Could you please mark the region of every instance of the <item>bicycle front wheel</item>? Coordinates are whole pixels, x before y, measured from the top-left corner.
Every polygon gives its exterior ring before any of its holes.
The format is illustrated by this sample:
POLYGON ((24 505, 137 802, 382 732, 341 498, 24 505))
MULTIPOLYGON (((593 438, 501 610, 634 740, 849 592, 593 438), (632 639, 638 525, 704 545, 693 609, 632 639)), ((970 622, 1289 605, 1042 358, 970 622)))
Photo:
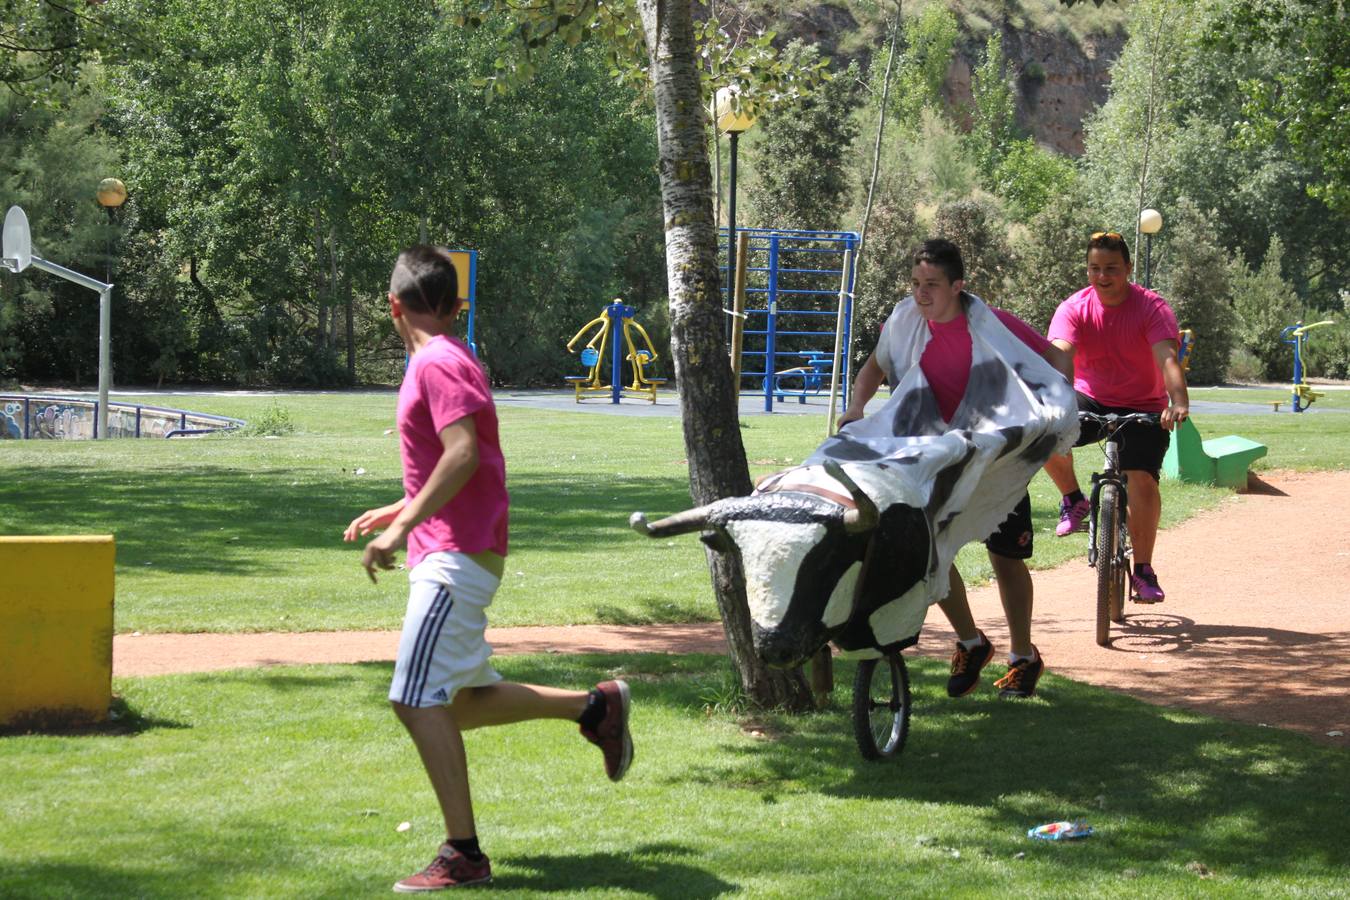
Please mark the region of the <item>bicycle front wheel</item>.
POLYGON ((905 663, 900 653, 893 653, 882 659, 866 659, 859 661, 854 681, 853 700, 853 719, 855 738, 861 754, 865 759, 876 760, 893 756, 902 750, 908 735, 911 704, 909 679, 905 663))
POLYGON ((1111 621, 1118 621, 1123 617, 1121 591, 1118 587, 1121 567, 1117 555, 1120 526, 1119 489, 1116 484, 1107 483, 1100 486, 1098 515, 1096 530, 1097 603, 1096 608, 1096 644, 1107 647, 1111 621))

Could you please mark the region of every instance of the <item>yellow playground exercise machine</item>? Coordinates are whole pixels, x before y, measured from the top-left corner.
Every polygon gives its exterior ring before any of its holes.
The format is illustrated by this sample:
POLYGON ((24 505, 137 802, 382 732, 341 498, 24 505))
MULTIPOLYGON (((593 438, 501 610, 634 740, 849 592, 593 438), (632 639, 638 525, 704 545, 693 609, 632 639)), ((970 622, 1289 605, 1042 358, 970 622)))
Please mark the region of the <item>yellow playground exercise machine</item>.
POLYGON ((667 379, 650 377, 647 369, 658 357, 646 330, 634 320, 636 309, 617 299, 602 310, 599 316, 583 326, 567 344, 567 351, 576 353, 578 344, 589 334, 580 354, 581 362, 588 370, 586 375, 566 376, 565 380, 574 387, 578 404, 587 394, 609 392, 612 403, 619 404, 624 393, 640 395, 655 403, 657 387, 666 383, 667 379), (625 359, 630 363, 633 373, 633 382, 625 387, 622 382, 622 364, 625 359), (610 385, 603 384, 602 371, 607 347, 610 347, 610 385), (615 320, 622 323, 623 335, 622 345, 617 339, 610 345, 610 339, 615 320), (627 356, 622 354, 626 346, 627 356))

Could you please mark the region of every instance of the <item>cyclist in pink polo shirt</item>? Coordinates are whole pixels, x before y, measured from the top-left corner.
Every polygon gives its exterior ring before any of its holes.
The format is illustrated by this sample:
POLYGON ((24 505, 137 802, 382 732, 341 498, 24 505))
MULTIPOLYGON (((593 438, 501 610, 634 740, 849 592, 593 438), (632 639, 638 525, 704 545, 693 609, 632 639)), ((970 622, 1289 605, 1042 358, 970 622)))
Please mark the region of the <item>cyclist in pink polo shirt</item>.
POLYGON ((507 549, 508 497, 495 408, 484 370, 467 346, 450 334, 460 306, 456 270, 447 250, 422 244, 400 253, 390 282, 390 315, 410 357, 399 394, 397 413, 404 478, 404 498, 361 514, 343 532, 348 542, 383 529, 364 549, 361 562, 373 582, 378 569, 392 569, 396 551, 407 547, 410 591, 389 700, 417 748, 441 808, 447 835, 431 865, 393 885, 397 892, 421 892, 486 883, 492 879, 490 862, 479 846, 471 802, 462 731, 547 717, 578 722, 583 737, 600 747, 609 779, 622 779, 634 756, 629 729, 629 689, 623 681, 605 681, 588 692, 505 682, 491 665, 492 648, 485 642, 486 612, 500 581, 507 549))
MULTIPOLYGON (((1161 508, 1158 479, 1173 427, 1188 417, 1189 405, 1185 375, 1178 361, 1179 336, 1176 316, 1162 297, 1129 280, 1131 268, 1129 248, 1119 233, 1098 231, 1088 242, 1087 263, 1089 286, 1062 301, 1052 320, 1048 336, 1054 344, 1072 356, 1080 410, 1101 413, 1151 412, 1160 414, 1160 426, 1132 423, 1121 429, 1121 465, 1127 477, 1128 523, 1136 570, 1131 575, 1132 596, 1137 602, 1158 603, 1166 596, 1151 565, 1161 508)), ((1051 458, 1045 469, 1063 495, 1058 537, 1082 530, 1091 505, 1080 490, 1070 454, 1051 458)), ((1100 441, 1100 426, 1084 423, 1077 446, 1100 441)))

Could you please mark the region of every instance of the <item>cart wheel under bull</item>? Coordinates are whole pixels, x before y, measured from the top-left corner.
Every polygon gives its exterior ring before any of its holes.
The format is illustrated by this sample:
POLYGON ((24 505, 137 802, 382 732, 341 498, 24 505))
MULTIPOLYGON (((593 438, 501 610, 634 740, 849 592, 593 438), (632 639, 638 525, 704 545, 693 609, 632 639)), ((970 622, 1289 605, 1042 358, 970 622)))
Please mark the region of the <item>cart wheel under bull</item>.
POLYGON ((911 709, 911 696, 907 667, 900 653, 896 652, 881 658, 860 660, 857 665, 853 694, 853 720, 856 742, 863 757, 870 760, 880 760, 898 755, 903 749, 908 735, 911 709))

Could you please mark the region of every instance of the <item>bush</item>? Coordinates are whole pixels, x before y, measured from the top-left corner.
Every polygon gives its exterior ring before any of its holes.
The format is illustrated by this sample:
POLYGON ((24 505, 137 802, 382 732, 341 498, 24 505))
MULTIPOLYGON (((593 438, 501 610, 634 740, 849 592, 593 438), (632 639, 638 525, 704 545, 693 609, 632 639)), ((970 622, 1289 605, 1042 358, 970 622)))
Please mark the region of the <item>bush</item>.
POLYGON ((1085 268, 1085 248, 1089 230, 1084 223, 1094 221, 1094 215, 1085 209, 1086 203, 1075 191, 1067 191, 1055 198, 1029 222, 1014 241, 1012 269, 1002 305, 1042 333, 1046 332, 1058 304, 1086 285, 1085 268))
POLYGON ((1286 380, 1292 377, 1293 354, 1281 338, 1282 329, 1300 319, 1301 315, 1296 293, 1281 277, 1283 245, 1278 236, 1271 239, 1265 258, 1259 270, 1253 273, 1240 259, 1234 261, 1232 276, 1234 310, 1237 315, 1237 340, 1240 348, 1253 358, 1259 366, 1257 380, 1286 380))
POLYGON ((245 435, 257 437, 264 436, 282 436, 292 434, 295 430, 294 422, 288 410, 274 402, 251 420, 243 431, 245 435))
POLYGON ((950 240, 960 248, 965 266, 965 280, 969 290, 992 304, 998 304, 1004 293, 1005 282, 1012 268, 1012 254, 1007 239, 1007 226, 1000 211, 992 202, 981 199, 967 199, 941 205, 935 215, 933 235, 950 240))
POLYGON ((1166 249, 1165 266, 1160 265, 1161 292, 1174 309, 1181 329, 1191 328, 1195 333, 1197 342, 1187 380, 1201 384, 1220 383, 1225 377, 1235 339, 1237 317, 1229 303, 1231 260, 1215 240, 1212 222, 1218 218, 1216 210, 1205 214, 1191 201, 1184 199, 1179 204, 1176 227, 1172 229, 1166 249))
POLYGON ((1250 383, 1263 381, 1267 379, 1265 366, 1261 359, 1249 350, 1243 347, 1237 347, 1232 352, 1227 369, 1226 380, 1235 383, 1250 383))
POLYGON ((1016 141, 994 172, 994 192, 1008 204, 1009 211, 1014 221, 1025 222, 1040 213, 1053 199, 1070 193, 1077 178, 1077 171, 1072 161, 1037 146, 1033 140, 1016 141))
MULTIPOLYGON (((1350 323, 1341 315, 1337 324, 1310 332, 1304 343, 1304 379, 1350 379, 1350 323)), ((1286 350, 1289 355, 1292 363, 1292 350, 1286 350)))

